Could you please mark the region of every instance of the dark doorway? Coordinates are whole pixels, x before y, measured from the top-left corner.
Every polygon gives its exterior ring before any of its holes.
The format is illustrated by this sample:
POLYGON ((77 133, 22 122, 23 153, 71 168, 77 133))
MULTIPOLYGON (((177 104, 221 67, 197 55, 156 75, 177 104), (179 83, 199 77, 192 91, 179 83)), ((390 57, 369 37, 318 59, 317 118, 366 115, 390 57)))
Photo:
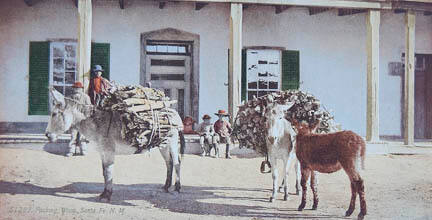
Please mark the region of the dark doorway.
POLYGON ((432 139, 432 70, 432 54, 415 54, 415 87, 414 126, 414 137, 417 139, 432 139))

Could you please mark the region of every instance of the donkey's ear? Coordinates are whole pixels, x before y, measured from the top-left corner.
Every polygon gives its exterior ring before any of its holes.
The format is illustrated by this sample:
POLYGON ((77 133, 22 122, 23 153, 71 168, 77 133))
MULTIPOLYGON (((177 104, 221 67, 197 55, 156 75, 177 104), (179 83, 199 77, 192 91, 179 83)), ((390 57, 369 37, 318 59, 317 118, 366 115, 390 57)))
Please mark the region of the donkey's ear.
POLYGON ((54 101, 55 104, 60 104, 61 106, 65 106, 65 100, 63 95, 55 89, 52 86, 50 89, 50 92, 54 101))
POLYGON ((284 111, 286 111, 290 109, 294 104, 294 102, 289 102, 284 105, 281 105, 281 109, 284 111))

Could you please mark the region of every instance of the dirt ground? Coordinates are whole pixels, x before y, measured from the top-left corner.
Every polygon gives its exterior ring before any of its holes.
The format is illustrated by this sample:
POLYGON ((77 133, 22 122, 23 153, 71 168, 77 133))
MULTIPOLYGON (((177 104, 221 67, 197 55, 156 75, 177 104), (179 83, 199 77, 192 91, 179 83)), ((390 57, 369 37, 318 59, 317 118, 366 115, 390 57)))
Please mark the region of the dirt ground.
MULTIPOLYGON (((296 211, 300 201, 300 196, 292 194, 287 201, 283 201, 283 194, 279 193, 275 203, 268 202, 271 192, 271 175, 258 173, 262 158, 250 158, 218 159, 193 155, 185 155, 182 166, 182 193, 164 193, 161 187, 165 180, 166 170, 162 157, 156 149, 148 157, 144 155, 117 156, 114 171, 114 191, 111 203, 98 202, 96 198, 103 189, 103 180, 100 158, 95 152, 88 155, 69 158, 37 150, 0 148, 0 219, 165 219, 281 219, 290 218, 295 219, 355 219, 359 211, 359 201, 352 216, 348 218, 343 216, 348 206, 350 195, 349 181, 343 170, 333 174, 319 174, 318 190, 320 198, 318 210, 310 210, 312 193, 308 189, 308 204, 303 212, 296 211)), ((366 161, 366 169, 362 174, 365 181, 368 214, 365 219, 432 219, 432 155, 368 155, 366 161)), ((290 178, 290 192, 294 194, 294 178, 290 178)))

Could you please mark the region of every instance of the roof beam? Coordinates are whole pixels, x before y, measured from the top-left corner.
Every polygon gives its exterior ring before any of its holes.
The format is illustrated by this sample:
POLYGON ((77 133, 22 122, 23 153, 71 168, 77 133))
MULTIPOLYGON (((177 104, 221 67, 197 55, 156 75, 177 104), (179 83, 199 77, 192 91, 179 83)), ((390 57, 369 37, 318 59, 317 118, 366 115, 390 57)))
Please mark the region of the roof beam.
POLYGON ((338 16, 342 16, 351 15, 355 14, 367 12, 366 11, 365 9, 338 9, 338 16))
POLYGON ((279 14, 291 7, 293 6, 281 5, 276 5, 275 8, 275 13, 278 14, 279 14))
POLYGON ((395 9, 413 10, 426 11, 432 11, 432 3, 413 2, 401 2, 397 1, 399 2, 392 2, 392 8, 395 9))
POLYGON ((330 10, 332 8, 319 8, 309 7, 308 10, 309 10, 309 14, 310 16, 325 12, 330 10))
POLYGON ((234 3, 249 4, 272 5, 289 5, 294 6, 317 7, 342 8, 348 8, 371 9, 391 9, 391 3, 386 1, 373 2, 369 1, 340 0, 280 0, 174 0, 180 2, 205 2, 234 3))
POLYGON ((200 10, 207 5, 208 5, 208 3, 196 2, 195 5, 195 10, 200 10))
POLYGON ((159 9, 163 9, 165 7, 166 3, 167 2, 159 2, 159 9))
POLYGON ((124 9, 124 0, 119 0, 119 7, 122 9, 124 9))

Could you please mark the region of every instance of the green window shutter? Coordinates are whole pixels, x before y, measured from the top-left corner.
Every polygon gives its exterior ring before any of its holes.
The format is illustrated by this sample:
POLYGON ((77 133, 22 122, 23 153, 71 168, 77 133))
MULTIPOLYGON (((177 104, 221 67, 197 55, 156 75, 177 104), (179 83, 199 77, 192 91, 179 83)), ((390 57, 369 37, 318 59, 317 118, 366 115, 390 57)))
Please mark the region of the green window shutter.
POLYGON ((246 49, 242 49, 242 65, 241 82, 241 101, 242 101, 246 100, 247 92, 247 61, 247 56, 246 49))
POLYGON ((28 115, 49 115, 49 88, 48 90, 49 83, 49 42, 30 42, 29 61, 29 88, 28 111, 28 115))
POLYGON ((104 70, 102 76, 107 79, 110 79, 110 44, 108 43, 92 43, 91 48, 91 69, 93 69, 95 65, 101 65, 104 70))
POLYGON ((299 51, 284 50, 283 52, 282 50, 282 90, 295 89, 299 89, 300 74, 299 59, 299 51))

